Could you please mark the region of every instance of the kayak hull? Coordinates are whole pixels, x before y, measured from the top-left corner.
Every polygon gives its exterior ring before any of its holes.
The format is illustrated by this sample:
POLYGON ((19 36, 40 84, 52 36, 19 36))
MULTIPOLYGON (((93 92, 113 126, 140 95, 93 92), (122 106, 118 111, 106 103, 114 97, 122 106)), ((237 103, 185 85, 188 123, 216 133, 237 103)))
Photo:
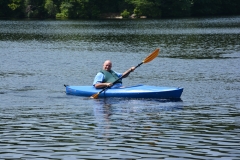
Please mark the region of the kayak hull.
MULTIPOLYGON (((169 99, 180 99, 181 95, 183 91, 183 88, 175 87, 160 87, 156 86, 140 85, 136 85, 138 86, 125 87, 121 88, 107 89, 98 95, 99 98, 114 97, 136 98, 150 98, 169 99)), ((91 86, 66 86, 66 94, 71 95, 81 96, 90 97, 95 94, 101 91, 103 89, 96 89, 95 87, 91 86)))

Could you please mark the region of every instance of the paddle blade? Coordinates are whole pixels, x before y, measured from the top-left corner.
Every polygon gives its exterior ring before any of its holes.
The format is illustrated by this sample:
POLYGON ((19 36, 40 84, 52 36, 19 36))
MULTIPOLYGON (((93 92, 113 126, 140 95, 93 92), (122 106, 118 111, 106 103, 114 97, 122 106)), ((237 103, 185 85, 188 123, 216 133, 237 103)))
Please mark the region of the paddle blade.
POLYGON ((93 95, 89 98, 96 99, 97 99, 99 94, 100 93, 97 93, 93 95))
POLYGON ((160 49, 158 48, 154 51, 147 57, 141 62, 146 63, 147 63, 151 61, 158 56, 160 49))

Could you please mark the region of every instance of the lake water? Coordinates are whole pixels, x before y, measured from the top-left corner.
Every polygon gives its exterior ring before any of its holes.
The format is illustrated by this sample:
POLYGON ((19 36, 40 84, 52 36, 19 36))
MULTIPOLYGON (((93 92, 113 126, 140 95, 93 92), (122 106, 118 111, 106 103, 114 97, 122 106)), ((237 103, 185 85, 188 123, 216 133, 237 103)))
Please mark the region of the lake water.
POLYGON ((240 16, 232 17, 204 18, 197 19, 133 20, 103 20, 99 21, 69 20, 0 20, 0 139, 0 159, 146 159, 240 159, 240 72, 239 68, 240 54, 240 16), (124 79, 124 86, 141 84, 161 86, 184 87, 181 101, 175 101, 159 99, 127 99, 121 98, 93 99, 82 97, 66 95, 63 84, 76 85, 92 85, 95 74, 101 69, 103 61, 109 59, 113 61, 113 69, 121 73, 141 62, 156 48, 162 49, 159 55, 152 61, 136 69, 128 78, 124 79))

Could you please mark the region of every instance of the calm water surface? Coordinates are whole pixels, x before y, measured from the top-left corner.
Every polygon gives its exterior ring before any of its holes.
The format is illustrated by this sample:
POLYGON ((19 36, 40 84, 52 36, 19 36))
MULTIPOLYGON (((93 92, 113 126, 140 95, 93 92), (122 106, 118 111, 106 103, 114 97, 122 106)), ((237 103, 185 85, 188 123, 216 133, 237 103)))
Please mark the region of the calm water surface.
POLYGON ((240 159, 240 73, 239 69, 240 51, 240 17, 221 17, 217 18, 152 20, 119 20, 85 21, 60 20, 52 21, 24 20, 0 20, 0 126, 0 159, 142 159, 240 159), (117 98, 95 99, 66 95, 63 84, 76 85, 92 85, 93 78, 100 69, 104 60, 111 59, 113 63, 113 69, 119 72, 123 72, 132 66, 136 65, 146 58, 156 47, 161 49, 160 55, 151 62, 144 64, 133 72, 128 78, 124 79, 124 86, 143 84, 161 86, 185 87, 180 101, 173 101, 161 99, 121 99, 117 98))

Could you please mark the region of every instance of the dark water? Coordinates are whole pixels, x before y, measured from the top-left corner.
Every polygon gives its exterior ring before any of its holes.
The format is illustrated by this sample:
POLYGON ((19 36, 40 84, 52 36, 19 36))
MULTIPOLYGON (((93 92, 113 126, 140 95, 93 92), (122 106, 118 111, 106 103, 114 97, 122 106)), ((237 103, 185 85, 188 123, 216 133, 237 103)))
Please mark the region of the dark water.
POLYGON ((93 21, 46 21, 28 20, 20 21, 0 20, 0 125, 0 159, 159 159, 240 159, 240 73, 239 69, 240 49, 240 17, 223 17, 218 18, 155 20, 115 20, 93 21), (144 60, 156 47, 161 49, 160 55, 151 62, 144 64, 123 81, 125 86, 140 84, 183 87, 182 101, 173 101, 158 99, 124 99, 114 98, 93 100, 86 97, 66 96, 63 84, 76 85, 91 85, 95 74, 100 70, 104 60, 111 59, 113 63, 113 69, 122 72, 144 60))

